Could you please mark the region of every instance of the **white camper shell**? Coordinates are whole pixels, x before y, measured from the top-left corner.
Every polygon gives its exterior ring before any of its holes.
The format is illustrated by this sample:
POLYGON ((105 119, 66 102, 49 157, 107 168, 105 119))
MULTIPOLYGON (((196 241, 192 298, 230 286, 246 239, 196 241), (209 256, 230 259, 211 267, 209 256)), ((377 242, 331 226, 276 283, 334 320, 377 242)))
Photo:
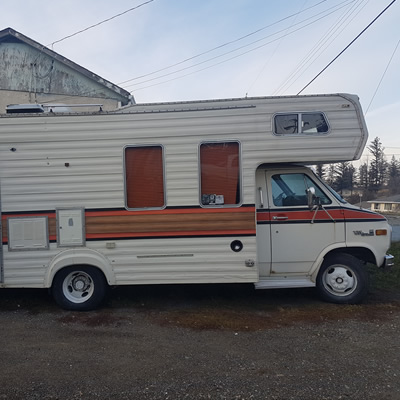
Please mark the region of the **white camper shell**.
POLYGON ((0 116, 0 173, 2 240, 0 287, 51 288, 58 305, 68 309, 85 310, 96 308, 102 301, 108 286, 145 284, 253 282, 259 289, 316 286, 324 299, 340 303, 360 302, 366 294, 368 277, 364 264, 369 261, 379 266, 393 264, 393 257, 385 254, 390 244, 391 228, 383 216, 350 205, 317 178, 307 164, 330 163, 359 159, 367 140, 367 131, 358 98, 347 94, 251 98, 135 105, 113 113, 43 114, 13 114, 0 116))

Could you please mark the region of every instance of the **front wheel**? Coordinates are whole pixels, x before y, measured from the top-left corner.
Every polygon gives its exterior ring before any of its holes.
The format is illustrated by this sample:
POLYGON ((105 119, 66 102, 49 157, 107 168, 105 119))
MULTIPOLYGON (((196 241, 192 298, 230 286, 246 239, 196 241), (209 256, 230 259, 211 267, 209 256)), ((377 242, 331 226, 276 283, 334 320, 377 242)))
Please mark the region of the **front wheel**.
POLYGON ((366 296, 368 291, 368 272, 359 259, 347 254, 335 254, 327 258, 323 263, 318 274, 316 283, 318 292, 323 300, 330 302, 344 304, 356 304, 362 302, 366 296))
POLYGON ((106 296, 107 284, 104 275, 99 269, 89 266, 75 266, 65 268, 58 272, 53 280, 52 291, 53 296, 57 304, 61 307, 68 310, 83 311, 93 310, 99 306, 106 296))

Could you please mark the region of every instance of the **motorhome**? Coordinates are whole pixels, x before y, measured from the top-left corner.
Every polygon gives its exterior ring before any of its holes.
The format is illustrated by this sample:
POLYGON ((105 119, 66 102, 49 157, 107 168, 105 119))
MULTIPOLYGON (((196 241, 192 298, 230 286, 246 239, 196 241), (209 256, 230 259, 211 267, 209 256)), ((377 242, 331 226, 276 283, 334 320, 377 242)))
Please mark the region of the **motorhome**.
POLYGON ((0 115, 0 175, 2 236, 0 288, 50 288, 56 302, 65 309, 88 310, 98 307, 110 286, 127 285, 218 283, 252 283, 259 289, 315 286, 323 299, 338 303, 357 303, 364 299, 368 289, 367 262, 381 267, 393 264, 393 256, 386 254, 390 245, 391 227, 383 216, 349 204, 317 177, 309 165, 340 162, 359 159, 367 141, 368 135, 358 96, 346 94, 315 95, 249 98, 135 105, 112 112, 74 113, 13 113, 0 115))

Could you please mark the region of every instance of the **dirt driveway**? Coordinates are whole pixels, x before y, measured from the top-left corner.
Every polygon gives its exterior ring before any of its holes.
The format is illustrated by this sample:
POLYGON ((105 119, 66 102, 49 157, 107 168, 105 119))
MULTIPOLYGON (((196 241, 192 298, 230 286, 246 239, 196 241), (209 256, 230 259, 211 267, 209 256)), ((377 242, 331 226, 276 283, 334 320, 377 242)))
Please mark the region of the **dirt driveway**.
POLYGON ((372 292, 366 304, 358 306, 342 306, 320 303, 313 289, 258 291, 247 285, 184 285, 180 286, 127 287, 114 290, 106 306, 97 312, 79 313, 63 311, 55 306, 45 290, 0 290, 0 334, 1 352, 0 399, 285 399, 380 399, 400 400, 400 296, 394 293, 372 292))

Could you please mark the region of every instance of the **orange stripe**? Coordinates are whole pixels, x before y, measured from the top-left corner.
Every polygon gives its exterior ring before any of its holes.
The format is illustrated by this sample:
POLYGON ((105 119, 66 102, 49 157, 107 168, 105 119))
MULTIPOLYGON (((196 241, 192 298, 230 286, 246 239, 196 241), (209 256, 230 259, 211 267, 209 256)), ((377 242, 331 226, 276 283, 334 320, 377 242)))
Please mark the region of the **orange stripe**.
MULTIPOLYGON (((271 221, 282 222, 282 223, 290 221, 300 221, 304 220, 309 221, 314 217, 315 211, 305 210, 300 210, 298 211, 275 211, 277 212, 272 211, 269 213, 257 213, 257 221, 271 221), (273 219, 274 216, 279 217, 288 217, 288 219, 279 221, 273 219)), ((336 220, 344 220, 343 210, 331 210, 327 209, 328 213, 336 220)), ((319 210, 315 216, 315 220, 332 220, 324 210, 319 210)))
POLYGON ((350 210, 346 209, 345 211, 344 209, 345 218, 348 219, 381 219, 385 218, 381 215, 362 211, 363 210, 350 210))
POLYGON ((56 213, 43 213, 37 212, 39 213, 33 213, 25 214, 21 213, 7 214, 6 215, 2 214, 2 217, 1 217, 3 221, 7 220, 7 218, 20 217, 41 217, 46 216, 49 218, 56 218, 56 213))

